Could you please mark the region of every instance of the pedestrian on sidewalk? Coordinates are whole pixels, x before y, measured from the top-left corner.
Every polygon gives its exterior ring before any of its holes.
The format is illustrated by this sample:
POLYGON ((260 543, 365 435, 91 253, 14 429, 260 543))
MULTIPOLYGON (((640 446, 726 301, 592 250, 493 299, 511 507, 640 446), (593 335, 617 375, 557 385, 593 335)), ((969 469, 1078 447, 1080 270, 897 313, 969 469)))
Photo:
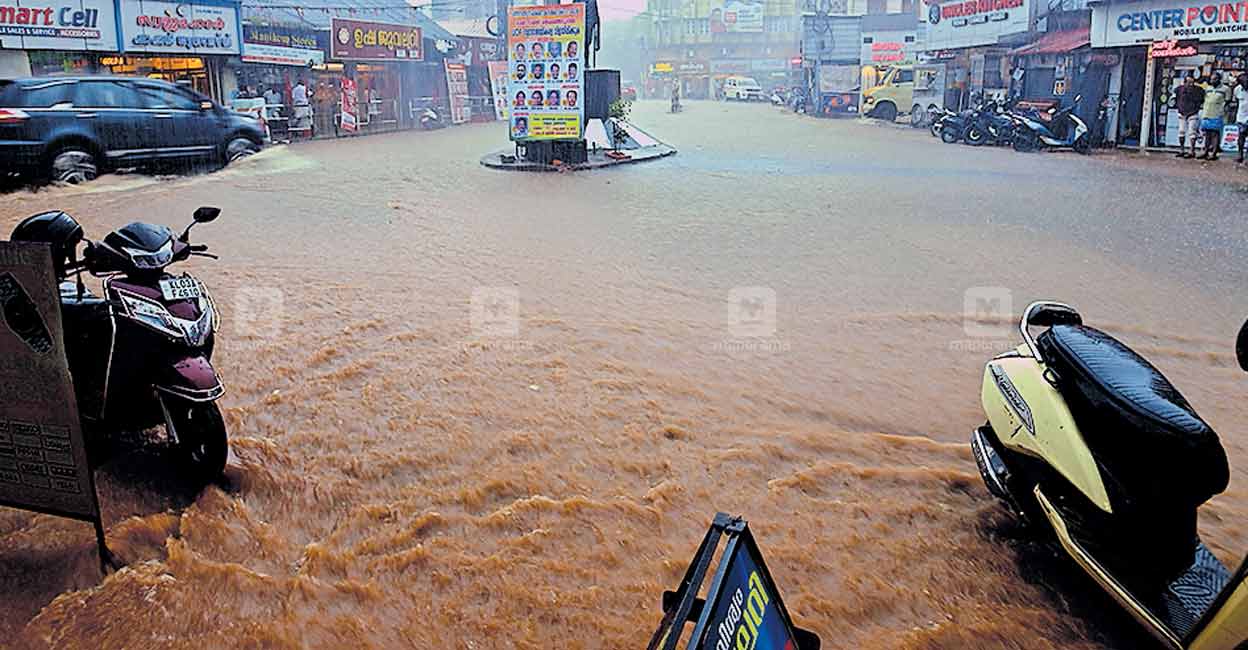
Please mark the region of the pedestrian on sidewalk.
POLYGON ((1204 134, 1204 153, 1199 157, 1203 160, 1217 161, 1221 142, 1221 135, 1224 124, 1229 90, 1224 84, 1220 73, 1214 73, 1211 77, 1211 87, 1205 92, 1205 99, 1201 114, 1201 127, 1204 134))
POLYGON ((1180 158, 1195 158, 1197 141, 1199 132, 1200 112, 1205 100, 1205 90, 1196 81, 1194 73, 1189 72, 1183 81, 1176 94, 1176 106, 1179 117, 1179 144, 1180 150, 1176 157, 1180 158), (1190 137, 1191 147, 1190 154, 1186 148, 1186 141, 1190 137))
POLYGON ((1248 73, 1240 73, 1234 93, 1237 104, 1236 122, 1238 126, 1237 148, 1238 154, 1236 163, 1242 166, 1244 162, 1245 139, 1248 138, 1248 73))
POLYGON ((303 79, 299 78, 291 93, 293 108, 293 123, 291 128, 303 136, 310 136, 312 127, 311 120, 311 113, 307 87, 303 79))

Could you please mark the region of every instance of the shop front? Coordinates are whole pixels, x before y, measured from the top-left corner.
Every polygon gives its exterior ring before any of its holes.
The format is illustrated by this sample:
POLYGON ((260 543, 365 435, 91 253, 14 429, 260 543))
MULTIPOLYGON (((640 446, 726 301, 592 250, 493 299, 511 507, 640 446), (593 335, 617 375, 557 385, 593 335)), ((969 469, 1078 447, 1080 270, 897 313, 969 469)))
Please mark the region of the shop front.
MULTIPOLYGON (((1192 74, 1206 80, 1217 72, 1229 83, 1248 69, 1248 9, 1241 4, 1211 3, 1198 0, 1142 0, 1136 2, 1095 5, 1092 12, 1091 43, 1099 51, 1118 55, 1115 77, 1111 82, 1111 95, 1120 95, 1111 121, 1119 142, 1144 148, 1178 146, 1178 122, 1174 91, 1185 75, 1192 74)), ((1239 134, 1234 124, 1227 124, 1222 133, 1223 149, 1234 149, 1239 134)), ((1233 115, 1235 105, 1228 106, 1233 115)))
POLYGON ((115 5, 112 0, 46 0, 39 2, 24 0, 0 0, 0 66, 6 76, 47 76, 100 73, 100 54, 119 52, 115 5))
POLYGON ((710 65, 708 61, 702 60, 692 60, 678 63, 674 71, 682 86, 682 96, 691 99, 707 99, 711 98, 710 71, 710 65))
POLYGON ((967 106, 974 97, 1007 96, 1010 85, 1010 48, 1026 41, 1035 22, 1036 4, 1033 0, 983 0, 975 3, 956 0, 925 0, 925 8, 919 16, 925 24, 925 49, 932 57, 944 61, 946 66, 946 108, 955 109, 967 106))
POLYGON ((671 61, 655 61, 648 67, 645 82, 645 98, 669 98, 671 86, 676 77, 676 64, 671 61))
POLYGON ((1090 128, 1093 144, 1098 144, 1111 136, 1106 124, 1098 121, 1101 105, 1106 104, 1113 67, 1119 63, 1115 55, 1093 51, 1089 46, 1090 36, 1085 16, 1083 24, 1066 29, 1057 29, 1047 32, 1034 42, 1013 50, 1012 96, 1035 108, 1076 106, 1075 112, 1090 128))
POLYGON ((330 59, 343 64, 343 77, 351 83, 347 85, 355 94, 354 107, 347 105, 353 102, 342 102, 340 119, 341 127, 346 131, 372 131, 397 129, 406 124, 408 119, 404 117, 406 102, 412 97, 405 97, 403 79, 407 66, 425 61, 422 31, 419 26, 354 20, 334 17, 331 22, 330 35, 330 59))
POLYGON ((218 101, 226 101, 228 90, 223 82, 222 72, 229 57, 238 56, 241 51, 240 7, 238 1, 222 0, 198 0, 192 3, 174 2, 163 0, 119 0, 118 9, 121 55, 101 58, 102 67, 112 74, 144 76, 184 84, 218 101))

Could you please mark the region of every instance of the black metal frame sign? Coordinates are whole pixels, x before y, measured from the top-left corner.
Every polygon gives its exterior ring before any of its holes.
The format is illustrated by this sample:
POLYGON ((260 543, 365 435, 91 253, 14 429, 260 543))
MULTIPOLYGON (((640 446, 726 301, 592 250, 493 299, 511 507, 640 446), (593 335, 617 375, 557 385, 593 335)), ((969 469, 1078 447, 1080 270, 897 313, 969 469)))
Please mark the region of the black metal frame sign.
POLYGON ((95 528, 102 566, 114 564, 107 548, 92 471, 85 448, 64 345, 59 296, 48 244, 24 242, 0 242, 0 505, 91 522, 95 528))
POLYGON ((648 643, 648 650, 676 650, 688 622, 696 623, 684 647, 688 650, 819 650, 822 641, 812 632, 795 627, 745 519, 717 513, 676 591, 664 591, 663 599, 664 618, 648 643), (727 541, 705 599, 697 597, 719 546, 722 537, 727 541))

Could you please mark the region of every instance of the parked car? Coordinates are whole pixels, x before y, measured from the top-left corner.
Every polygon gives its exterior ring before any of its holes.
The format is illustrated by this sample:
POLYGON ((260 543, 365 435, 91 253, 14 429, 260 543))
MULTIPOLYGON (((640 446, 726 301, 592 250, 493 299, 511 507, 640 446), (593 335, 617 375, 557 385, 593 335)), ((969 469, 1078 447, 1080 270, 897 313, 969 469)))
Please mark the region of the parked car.
POLYGON ((85 182, 110 169, 150 166, 159 163, 182 163, 208 161, 223 164, 258 151, 265 140, 259 120, 226 109, 193 90, 157 79, 100 76, 84 77, 31 78, 0 80, 0 170, 71 183, 85 182))
POLYGON ((752 78, 739 76, 734 76, 726 79, 724 85, 724 100, 761 101, 765 99, 762 88, 757 81, 752 78))
POLYGON ((637 98, 637 88, 630 84, 628 85, 624 85, 621 91, 621 99, 628 101, 635 101, 637 98))

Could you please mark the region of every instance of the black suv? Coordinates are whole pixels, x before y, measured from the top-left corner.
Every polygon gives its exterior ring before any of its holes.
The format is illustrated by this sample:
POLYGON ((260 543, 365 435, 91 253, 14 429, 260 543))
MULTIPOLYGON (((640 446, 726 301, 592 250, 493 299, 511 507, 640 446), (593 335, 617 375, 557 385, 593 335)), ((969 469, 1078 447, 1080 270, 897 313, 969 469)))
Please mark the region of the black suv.
POLYGON ((222 164, 257 151, 263 145, 263 132, 259 121, 221 107, 196 91, 155 79, 101 76, 97 77, 65 77, 0 80, 0 175, 33 173, 53 180, 75 183, 93 179, 99 172, 111 168, 136 167, 165 162, 216 161, 222 164))

